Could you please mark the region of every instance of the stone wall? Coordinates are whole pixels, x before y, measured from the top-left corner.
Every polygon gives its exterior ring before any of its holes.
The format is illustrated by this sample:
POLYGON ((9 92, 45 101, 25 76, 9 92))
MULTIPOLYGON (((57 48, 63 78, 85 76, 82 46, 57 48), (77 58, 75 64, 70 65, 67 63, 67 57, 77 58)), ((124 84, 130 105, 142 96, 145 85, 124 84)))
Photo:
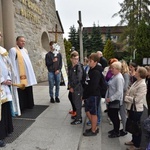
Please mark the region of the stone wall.
MULTIPOLYGON (((55 26, 57 23, 58 29, 58 31, 61 31, 61 27, 56 13, 55 2, 54 0, 13 0, 14 6, 14 12, 15 32, 15 37, 19 36, 21 35, 25 37, 26 41, 26 46, 25 46, 29 53, 37 79, 38 82, 45 81, 47 80, 47 70, 45 66, 45 55, 49 50, 49 41, 53 40, 54 42, 55 38, 55 33, 49 33, 49 31, 55 31, 55 26)), ((65 53, 63 41, 63 37, 60 33, 58 36, 58 43, 61 47, 61 51, 63 58, 65 64, 66 64, 65 53)))

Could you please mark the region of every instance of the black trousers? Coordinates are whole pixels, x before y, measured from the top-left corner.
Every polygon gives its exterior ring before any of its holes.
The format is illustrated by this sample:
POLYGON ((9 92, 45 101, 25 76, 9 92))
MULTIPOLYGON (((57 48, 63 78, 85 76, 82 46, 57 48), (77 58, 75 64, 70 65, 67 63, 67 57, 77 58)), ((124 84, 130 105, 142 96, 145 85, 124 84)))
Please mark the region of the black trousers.
POLYGON ((81 114, 83 113, 81 113, 82 105, 81 95, 82 97, 81 92, 77 91, 74 91, 72 94, 73 103, 74 103, 76 109, 76 113, 77 113, 76 119, 81 119, 82 118, 81 114))
POLYGON ((119 115, 119 113, 118 115, 119 109, 117 108, 109 108, 108 111, 108 115, 113 124, 114 130, 116 133, 119 133, 120 124, 119 115))
POLYGON ((70 101, 72 108, 73 111, 76 111, 75 105, 73 101, 72 94, 70 91, 68 94, 68 97, 70 101))
POLYGON ((0 123, 0 140, 3 140, 6 136, 7 138, 7 135, 12 133, 13 131, 13 126, 11 113, 10 106, 10 102, 5 102, 7 103, 3 103, 2 106, 1 114, 2 116, 0 123))
POLYGON ((32 86, 28 86, 30 87, 27 87, 23 90, 22 90, 18 88, 18 94, 19 98, 20 108, 21 110, 28 109, 32 109, 34 105, 33 93, 32 86))

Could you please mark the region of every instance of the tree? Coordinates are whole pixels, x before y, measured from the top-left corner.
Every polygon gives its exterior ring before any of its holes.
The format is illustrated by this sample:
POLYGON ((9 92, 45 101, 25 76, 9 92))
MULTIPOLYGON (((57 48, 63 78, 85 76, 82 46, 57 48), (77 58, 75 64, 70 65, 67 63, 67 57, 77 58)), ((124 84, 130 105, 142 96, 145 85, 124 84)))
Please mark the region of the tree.
POLYGON ((94 23, 92 30, 91 39, 90 38, 91 44, 91 49, 92 47, 91 52, 102 51, 103 51, 103 42, 101 36, 100 27, 98 26, 97 28, 94 23))
POLYGON ((113 44, 109 38, 106 42, 105 47, 104 45, 103 56, 108 60, 112 58, 114 58, 114 48, 113 44))
POLYGON ((111 41, 111 32, 109 27, 106 34, 106 42, 109 38, 111 41))
POLYGON ((72 45, 71 43, 64 38, 64 43, 66 56, 67 64, 67 66, 70 66, 71 65, 70 56, 72 45))
POLYGON ((120 25, 127 24, 127 28, 124 33, 124 38, 128 38, 127 41, 128 46, 128 50, 130 53, 131 56, 136 46, 135 41, 135 37, 136 29, 137 29, 139 24, 141 20, 145 20, 145 22, 149 23, 150 21, 149 16, 150 12, 149 8, 150 2, 149 0, 124 0, 123 3, 120 3, 121 8, 119 12, 113 15, 113 17, 117 15, 119 15, 121 19, 120 23, 119 23, 120 25))
POLYGON ((86 30, 83 34, 83 46, 84 56, 86 56, 86 58, 89 54, 90 49, 91 45, 91 43, 87 32, 86 30))
POLYGON ((74 24, 71 28, 70 26, 70 31, 68 37, 69 35, 68 41, 72 44, 73 48, 74 46, 76 51, 77 50, 79 53, 79 43, 78 39, 79 39, 78 35, 78 31, 77 33, 75 26, 74 28, 74 24))
POLYGON ((150 25, 146 24, 146 23, 143 19, 138 26, 138 27, 135 34, 135 47, 137 50, 136 54, 137 53, 136 61, 141 64, 140 65, 142 64, 142 58, 147 57, 145 58, 149 58, 150 56, 150 25))

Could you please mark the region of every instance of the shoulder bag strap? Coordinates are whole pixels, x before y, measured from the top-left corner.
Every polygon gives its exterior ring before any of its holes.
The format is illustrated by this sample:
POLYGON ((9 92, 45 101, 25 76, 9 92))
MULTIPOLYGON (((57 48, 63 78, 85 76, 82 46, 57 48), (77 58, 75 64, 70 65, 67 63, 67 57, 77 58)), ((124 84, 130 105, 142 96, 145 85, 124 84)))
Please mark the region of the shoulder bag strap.
POLYGON ((137 111, 135 103, 135 98, 133 98, 133 102, 130 109, 132 111, 137 111))

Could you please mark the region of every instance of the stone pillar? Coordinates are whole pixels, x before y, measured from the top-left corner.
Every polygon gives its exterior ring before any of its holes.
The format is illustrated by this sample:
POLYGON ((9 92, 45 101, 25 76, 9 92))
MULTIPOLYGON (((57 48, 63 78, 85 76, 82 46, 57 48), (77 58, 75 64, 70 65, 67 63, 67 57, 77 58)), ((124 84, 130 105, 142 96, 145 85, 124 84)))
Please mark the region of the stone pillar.
POLYGON ((14 17, 14 8, 12 0, 2 0, 2 16, 3 22, 2 20, 3 24, 3 33, 4 43, 4 47, 8 50, 15 45, 15 32, 14 17))
MULTIPOLYGON (((1 0, 0 1, 0 30, 3 35, 3 27, 2 14, 2 7, 1 0)), ((3 46, 3 39, 0 43, 1 46, 3 46)))

